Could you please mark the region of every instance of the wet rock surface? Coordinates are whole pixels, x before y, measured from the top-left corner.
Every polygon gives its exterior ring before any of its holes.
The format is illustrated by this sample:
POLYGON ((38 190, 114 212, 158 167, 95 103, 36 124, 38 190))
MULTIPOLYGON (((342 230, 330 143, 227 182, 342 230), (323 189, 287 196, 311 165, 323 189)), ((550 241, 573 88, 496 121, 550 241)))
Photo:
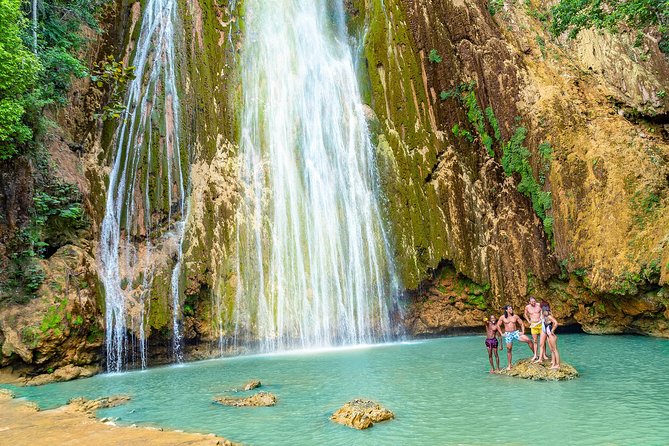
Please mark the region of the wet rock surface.
POLYGON ((356 399, 344 404, 341 408, 334 412, 330 419, 334 422, 360 430, 372 427, 375 423, 392 419, 394 418, 394 413, 375 402, 370 400, 356 399))
POLYGON ((225 406, 242 407, 267 407, 276 405, 277 399, 275 395, 269 392, 260 392, 247 397, 233 397, 223 396, 215 397, 214 401, 225 406))
POLYGON ((531 362, 530 359, 524 359, 515 363, 510 371, 505 369, 497 372, 502 375, 534 380, 545 380, 549 381, 570 380, 580 376, 575 368, 569 364, 562 362, 559 369, 551 369, 549 362, 537 364, 531 362))
POLYGON ((37 386, 57 382, 63 382, 73 380, 73 379, 90 377, 100 372, 100 368, 93 366, 83 367, 72 365, 68 365, 55 370, 53 373, 44 374, 26 379, 24 384, 27 386, 37 386))
POLYGON ((132 397, 125 395, 115 395, 117 396, 104 397, 98 398, 94 400, 90 400, 80 397, 72 399, 68 402, 67 407, 72 410, 94 416, 97 409, 114 407, 129 402, 132 397))
POLYGON ((243 387, 244 392, 245 391, 249 391, 255 389, 259 387, 261 387, 261 381, 259 380, 250 380, 252 381, 248 381, 243 387))

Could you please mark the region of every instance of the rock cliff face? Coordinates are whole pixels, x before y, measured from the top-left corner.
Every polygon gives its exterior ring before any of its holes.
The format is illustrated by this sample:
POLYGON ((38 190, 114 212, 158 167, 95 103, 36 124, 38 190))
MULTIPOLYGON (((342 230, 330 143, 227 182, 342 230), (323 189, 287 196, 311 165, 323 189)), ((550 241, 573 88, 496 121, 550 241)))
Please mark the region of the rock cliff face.
MULTIPOLYGON (((550 37, 542 17, 549 4, 532 0, 522 4, 508 2, 493 15, 483 0, 345 0, 350 34, 359 45, 360 77, 369 125, 377 148, 384 211, 394 243, 395 258, 407 298, 407 326, 414 335, 434 334, 478 327, 484 313, 497 312, 506 301, 518 306, 531 294, 551 302, 557 317, 593 333, 635 332, 669 337, 669 215, 667 211, 669 182, 669 97, 669 64, 652 29, 637 36, 585 30, 575 39, 550 37)), ((179 7, 184 44, 179 68, 184 142, 188 148, 190 167, 190 210, 185 232, 182 305, 187 355, 201 358, 221 349, 218 340, 230 333, 236 283, 234 256, 234 218, 239 195, 237 180, 237 105, 241 96, 236 67, 243 31, 243 1, 180 0, 179 7)), ((47 133, 42 142, 55 166, 49 173, 60 181, 77 186, 88 223, 75 231, 54 223, 50 233, 56 249, 26 262, 21 268, 40 268, 43 280, 27 301, 6 286, 0 305, 0 365, 42 373, 67 364, 85 365, 99 362, 103 340, 104 293, 98 276, 98 244, 114 141, 114 122, 100 123, 91 116, 103 94, 84 80, 75 82, 68 109, 50 110, 59 129, 47 133)), ((26 157, 0 163, 0 254, 5 282, 11 280, 16 236, 30 226, 40 170, 26 157)), ((160 247, 151 286, 147 335, 154 362, 166 358, 172 327, 172 310, 167 286, 175 258, 169 246, 160 247)), ((85 58, 91 63, 109 54, 131 60, 143 3, 119 0, 108 14, 103 33, 92 37, 85 58)), ((126 286, 136 287, 140 277, 129 277, 126 286)), ((157 222, 156 235, 167 229, 157 222)), ((138 233, 138 241, 152 236, 138 233)))

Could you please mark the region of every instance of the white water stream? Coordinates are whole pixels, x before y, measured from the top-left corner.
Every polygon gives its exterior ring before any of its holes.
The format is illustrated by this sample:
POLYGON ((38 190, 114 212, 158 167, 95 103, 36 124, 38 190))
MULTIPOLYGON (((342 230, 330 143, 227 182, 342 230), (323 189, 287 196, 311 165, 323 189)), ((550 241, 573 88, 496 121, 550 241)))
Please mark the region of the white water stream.
POLYGON ((185 150, 180 141, 180 114, 175 55, 175 25, 177 21, 177 0, 147 0, 141 22, 141 27, 133 63, 136 78, 130 84, 127 99, 127 115, 121 118, 116 135, 116 145, 109 177, 105 214, 101 230, 100 255, 100 276, 104 285, 106 300, 106 331, 107 371, 122 371, 138 352, 142 367, 146 367, 146 323, 148 316, 148 302, 154 275, 154 242, 175 246, 176 262, 170 276, 170 289, 173 314, 173 354, 175 361, 181 362, 181 308, 179 298, 179 279, 181 275, 183 234, 186 215, 186 181, 181 160, 185 150), (150 182, 161 188, 162 198, 167 204, 167 221, 160 221, 154 212, 155 208, 164 209, 163 203, 151 203, 150 182), (137 276, 143 277, 141 285, 135 288, 132 283, 137 276), (167 227, 166 234, 151 234, 159 227, 167 227), (138 334, 129 339, 128 328, 138 334), (134 351, 137 344, 140 352, 134 351))
POLYGON ((365 118, 346 29, 342 2, 321 0, 246 0, 245 37, 241 58, 243 109, 241 114, 240 177, 244 190, 237 220, 238 285, 235 307, 236 343, 248 343, 250 339, 260 339, 262 351, 363 343, 387 339, 391 333, 390 316, 396 310, 398 286, 387 236, 379 209, 378 178, 374 152, 365 118))

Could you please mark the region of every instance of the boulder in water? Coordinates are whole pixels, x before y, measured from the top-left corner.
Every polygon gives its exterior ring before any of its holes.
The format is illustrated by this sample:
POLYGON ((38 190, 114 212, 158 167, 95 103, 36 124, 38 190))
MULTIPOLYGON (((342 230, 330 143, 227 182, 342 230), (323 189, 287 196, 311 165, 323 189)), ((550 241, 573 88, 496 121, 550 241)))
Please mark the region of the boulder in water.
POLYGON ((214 401, 222 405, 238 407, 263 407, 274 406, 278 400, 274 394, 267 392, 260 392, 248 397, 242 397, 240 398, 223 396, 214 398, 214 401))
POLYGON ((244 385, 243 389, 244 391, 248 391, 252 390, 261 386, 261 381, 259 380, 251 380, 244 385))
POLYGON ((81 412, 93 416, 98 409, 113 407, 127 403, 131 398, 125 395, 116 395, 118 396, 104 397, 93 400, 89 400, 82 397, 74 398, 69 401, 67 407, 77 412, 81 412))
POLYGON ((549 363, 532 363, 530 359, 524 359, 515 363, 511 370, 501 369, 498 374, 515 377, 534 380, 548 380, 552 381, 565 380, 569 380, 573 379, 579 375, 574 367, 562 361, 560 369, 551 369, 549 363))
POLYGON ((334 422, 348 426, 357 429, 366 429, 373 426, 374 423, 389 420, 394 418, 394 413, 377 403, 370 400, 355 399, 344 404, 341 408, 334 412, 330 419, 334 422))

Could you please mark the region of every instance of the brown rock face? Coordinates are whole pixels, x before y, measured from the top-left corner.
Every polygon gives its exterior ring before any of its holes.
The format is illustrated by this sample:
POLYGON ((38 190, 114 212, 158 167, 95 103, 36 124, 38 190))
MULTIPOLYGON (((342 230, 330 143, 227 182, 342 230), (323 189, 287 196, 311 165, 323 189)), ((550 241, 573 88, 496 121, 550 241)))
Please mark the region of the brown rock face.
POLYGON ((70 381, 74 379, 90 377, 100 372, 100 368, 93 366, 85 367, 81 367, 70 364, 57 369, 53 373, 47 374, 42 374, 32 378, 30 378, 25 381, 25 385, 30 386, 35 386, 58 382, 70 381))
POLYGON ((241 398, 223 396, 214 398, 214 401, 222 405, 238 407, 267 407, 276 405, 277 399, 274 394, 267 392, 260 392, 248 397, 239 397, 241 398))
POLYGON ((563 362, 559 369, 552 369, 546 363, 540 364, 534 364, 528 359, 523 359, 514 364, 511 370, 502 369, 498 373, 502 375, 534 380, 546 380, 550 381, 569 380, 576 378, 579 374, 574 367, 563 362))
POLYGON ((341 408, 334 412, 330 419, 334 422, 348 426, 360 430, 372 427, 374 423, 389 420, 394 418, 394 414, 390 411, 374 401, 369 400, 355 399, 344 404, 341 408))

